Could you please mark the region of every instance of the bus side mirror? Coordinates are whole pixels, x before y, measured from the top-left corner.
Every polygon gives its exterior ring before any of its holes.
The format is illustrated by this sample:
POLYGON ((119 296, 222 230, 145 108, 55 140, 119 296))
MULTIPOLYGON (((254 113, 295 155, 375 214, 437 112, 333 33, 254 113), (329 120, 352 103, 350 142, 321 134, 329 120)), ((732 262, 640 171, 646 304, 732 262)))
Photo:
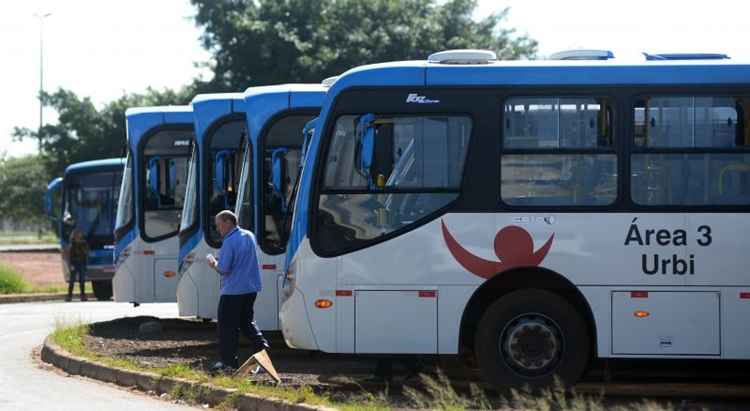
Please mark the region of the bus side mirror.
POLYGON ((149 160, 148 167, 149 174, 148 183, 148 189, 154 193, 158 193, 159 189, 158 183, 159 179, 158 177, 159 173, 159 159, 160 158, 156 157, 149 160))
POLYGON ((285 172, 286 170, 286 159, 287 149, 283 148, 273 150, 272 154, 271 173, 271 181, 273 193, 280 198, 282 212, 286 212, 286 197, 284 191, 284 186, 286 178, 285 172))
POLYGON ((226 187, 226 177, 225 173, 226 151, 220 151, 216 153, 215 160, 214 179, 215 189, 219 189, 220 191, 224 191, 226 187))
POLYGON ((361 116, 356 127, 356 135, 358 139, 357 150, 355 157, 356 166, 358 173, 370 181, 371 179, 371 169, 373 164, 375 148, 375 127, 374 123, 375 117, 372 113, 361 116))
POLYGON ((285 164, 284 163, 286 159, 287 149, 275 149, 272 154, 272 165, 271 169, 272 175, 271 177, 274 194, 275 192, 283 197, 283 192, 285 164))
POLYGON ((159 164, 160 160, 158 156, 150 159, 147 166, 148 170, 148 177, 146 198, 151 208, 161 208, 161 202, 159 190, 159 164))

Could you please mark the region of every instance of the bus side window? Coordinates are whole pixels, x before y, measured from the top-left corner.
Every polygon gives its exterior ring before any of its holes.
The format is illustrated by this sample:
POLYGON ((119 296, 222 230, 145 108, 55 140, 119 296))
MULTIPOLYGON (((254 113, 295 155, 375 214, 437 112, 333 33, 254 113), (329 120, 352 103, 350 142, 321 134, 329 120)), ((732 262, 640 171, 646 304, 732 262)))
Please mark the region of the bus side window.
POLYGON ((745 127, 748 97, 700 96, 654 96, 641 100, 634 108, 636 119, 634 140, 638 149, 631 157, 631 196, 636 203, 646 205, 736 205, 750 203, 750 153, 745 152, 750 131, 745 127), (644 120, 639 113, 644 111, 649 114, 644 120), (721 152, 709 151, 717 149, 726 150, 721 152))

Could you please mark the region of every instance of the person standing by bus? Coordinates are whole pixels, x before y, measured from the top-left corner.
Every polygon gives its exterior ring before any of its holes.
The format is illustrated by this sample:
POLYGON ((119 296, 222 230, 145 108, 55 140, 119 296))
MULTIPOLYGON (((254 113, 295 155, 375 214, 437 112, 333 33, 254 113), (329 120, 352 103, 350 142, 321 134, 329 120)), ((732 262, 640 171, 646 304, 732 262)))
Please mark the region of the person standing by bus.
POLYGON ((89 246, 81 230, 76 227, 71 233, 67 252, 68 256, 68 264, 70 273, 69 278, 68 293, 66 299, 68 302, 72 300, 72 294, 75 282, 77 277, 80 284, 80 301, 88 301, 85 292, 85 281, 89 250, 89 246))
POLYGON ((254 321, 254 302, 262 287, 256 240, 253 233, 238 227, 236 214, 228 210, 223 210, 215 216, 216 227, 223 240, 218 260, 211 255, 208 256, 208 264, 221 275, 220 297, 217 316, 219 352, 221 360, 213 365, 212 371, 220 371, 230 368, 235 369, 239 367, 237 355, 239 332, 241 332, 251 341, 253 354, 268 348, 268 344, 254 321))

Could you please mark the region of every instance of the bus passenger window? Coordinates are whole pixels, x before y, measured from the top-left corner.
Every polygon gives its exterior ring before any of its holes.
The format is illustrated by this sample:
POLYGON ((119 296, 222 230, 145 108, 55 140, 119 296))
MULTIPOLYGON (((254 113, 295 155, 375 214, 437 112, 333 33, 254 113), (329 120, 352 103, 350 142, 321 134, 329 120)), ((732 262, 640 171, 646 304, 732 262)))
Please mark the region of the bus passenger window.
POLYGON ((674 96, 651 96, 639 99, 634 108, 634 141, 636 149, 631 158, 631 195, 634 202, 643 205, 738 205, 750 203, 750 133, 747 126, 749 97, 674 96))
POLYGON ((614 203, 617 193, 617 159, 614 150, 614 140, 612 120, 613 107, 608 98, 598 97, 515 97, 506 101, 504 110, 503 145, 503 154, 501 158, 501 198, 506 204, 520 206, 600 206, 614 203))

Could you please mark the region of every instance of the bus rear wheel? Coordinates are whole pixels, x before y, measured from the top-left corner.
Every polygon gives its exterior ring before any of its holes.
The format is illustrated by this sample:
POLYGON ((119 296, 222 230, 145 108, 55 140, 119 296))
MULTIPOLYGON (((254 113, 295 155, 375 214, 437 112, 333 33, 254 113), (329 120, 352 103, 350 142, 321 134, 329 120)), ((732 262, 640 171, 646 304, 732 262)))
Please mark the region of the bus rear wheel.
POLYGON ((95 296, 98 301, 107 301, 111 299, 113 294, 112 284, 111 280, 106 280, 102 281, 92 281, 93 292, 95 296))
POLYGON ((586 324, 578 311, 565 299, 551 292, 537 289, 527 289, 512 292, 491 304, 480 320, 475 339, 475 351, 484 381, 494 388, 528 386, 536 388, 552 385, 557 376, 564 384, 573 384, 583 375, 590 357, 591 346, 586 324))

